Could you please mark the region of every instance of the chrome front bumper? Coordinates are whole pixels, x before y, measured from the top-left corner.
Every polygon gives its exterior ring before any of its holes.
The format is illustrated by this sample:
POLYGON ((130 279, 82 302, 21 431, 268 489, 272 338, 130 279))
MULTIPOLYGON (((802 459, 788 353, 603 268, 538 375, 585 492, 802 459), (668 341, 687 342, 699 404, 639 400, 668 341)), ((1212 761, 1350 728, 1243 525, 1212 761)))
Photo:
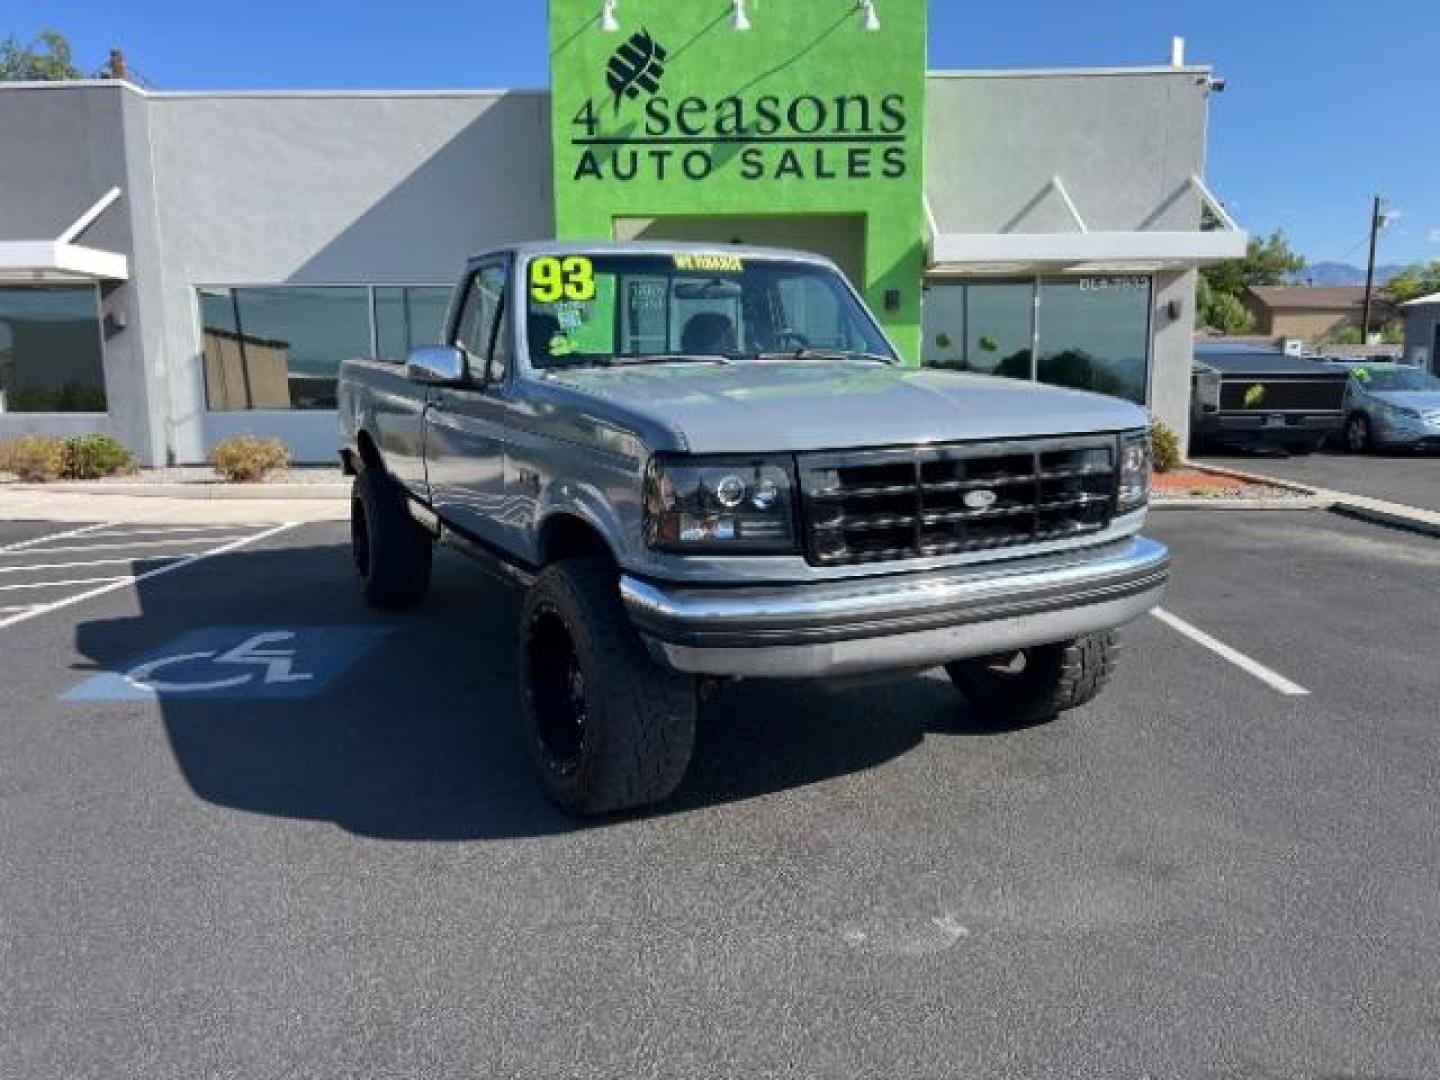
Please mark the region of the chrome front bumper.
POLYGON ((673 586, 622 575, 620 592, 632 620, 656 661, 675 670, 696 674, 757 677, 806 677, 890 669, 919 669, 959 659, 1070 639, 1084 634, 1113 629, 1138 617, 1159 602, 1169 575, 1170 557, 1165 546, 1141 536, 1073 551, 928 572, 895 574, 800 585, 719 587, 673 586))

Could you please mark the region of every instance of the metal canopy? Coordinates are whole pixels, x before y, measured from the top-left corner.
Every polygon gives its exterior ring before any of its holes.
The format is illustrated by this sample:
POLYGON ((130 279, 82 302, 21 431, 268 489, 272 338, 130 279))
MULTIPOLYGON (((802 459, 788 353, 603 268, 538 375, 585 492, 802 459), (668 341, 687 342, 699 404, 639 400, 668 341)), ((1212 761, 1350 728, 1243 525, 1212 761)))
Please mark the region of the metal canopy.
POLYGON ((945 233, 938 230, 931 215, 930 274, 1012 273, 1040 269, 1079 271, 1095 273, 1146 273, 1169 267, 1200 265, 1244 257, 1249 239, 1200 179, 1193 175, 1189 182, 1218 227, 1211 229, 1184 230, 1091 231, 1059 176, 1052 178, 1047 187, 1058 196, 1075 226, 1074 232, 945 233))
POLYGON ((89 283, 129 279, 128 260, 125 255, 80 245, 74 242, 110 206, 120 197, 121 191, 117 186, 109 190, 54 240, 18 240, 0 241, 0 284, 89 283))

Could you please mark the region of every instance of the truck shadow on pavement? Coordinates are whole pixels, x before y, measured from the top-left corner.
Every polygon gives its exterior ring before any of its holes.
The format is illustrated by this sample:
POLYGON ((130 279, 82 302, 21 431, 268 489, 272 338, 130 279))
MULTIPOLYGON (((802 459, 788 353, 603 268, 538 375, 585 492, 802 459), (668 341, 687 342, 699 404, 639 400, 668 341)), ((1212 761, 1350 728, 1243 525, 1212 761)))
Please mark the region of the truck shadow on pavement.
POLYGON ((311 698, 282 700, 236 697, 224 700, 173 692, 125 705, 143 723, 158 707, 175 759, 193 791, 209 803, 250 813, 331 822, 358 836, 405 840, 457 840, 548 835, 752 798, 866 770, 906 753, 929 734, 980 734, 994 729, 971 726, 961 698, 943 681, 904 676, 881 683, 755 683, 726 686, 704 706, 693 764, 679 791, 666 803, 641 814, 583 822, 563 814, 546 802, 530 772, 519 733, 514 625, 520 596, 452 552, 437 559, 434 587, 422 607, 401 613, 377 613, 364 607, 350 569, 348 543, 234 552, 136 585, 141 615, 79 623, 76 644, 90 671, 121 671, 197 628, 227 626, 285 629, 344 626, 384 629, 380 643, 311 698))

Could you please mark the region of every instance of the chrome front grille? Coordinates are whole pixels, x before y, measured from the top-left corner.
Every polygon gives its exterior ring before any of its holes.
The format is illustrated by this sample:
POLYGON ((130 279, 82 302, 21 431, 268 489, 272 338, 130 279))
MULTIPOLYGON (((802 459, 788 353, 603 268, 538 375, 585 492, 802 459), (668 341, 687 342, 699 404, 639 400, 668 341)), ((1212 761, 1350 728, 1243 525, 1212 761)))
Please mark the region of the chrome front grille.
POLYGON ((902 449, 808 454, 799 457, 807 559, 816 564, 856 563, 941 555, 1025 544, 1101 531, 1110 523, 1115 509, 1117 439, 1111 435, 1068 438, 943 445, 902 449))

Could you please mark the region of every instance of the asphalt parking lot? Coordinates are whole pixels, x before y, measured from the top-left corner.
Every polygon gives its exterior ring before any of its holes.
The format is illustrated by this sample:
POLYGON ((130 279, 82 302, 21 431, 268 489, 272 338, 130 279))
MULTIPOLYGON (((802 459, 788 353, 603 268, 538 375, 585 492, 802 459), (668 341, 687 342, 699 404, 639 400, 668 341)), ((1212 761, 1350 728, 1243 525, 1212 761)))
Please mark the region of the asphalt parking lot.
POLYGON ((885 1076, 1424 1077, 1440 1073, 1440 542, 1322 513, 1157 512, 1151 529, 1178 557, 1167 622, 1148 616, 1129 631, 1123 670, 1102 700, 1051 725, 999 732, 979 728, 939 675, 878 682, 731 685, 706 707, 695 766, 674 802, 658 812, 581 826, 549 808, 528 776, 514 718, 512 594, 457 555, 441 558, 430 603, 413 613, 377 616, 359 604, 342 524, 119 536, 112 526, 45 541, 70 527, 0 523, 0 585, 171 569, 139 580, 0 592, 0 665, 0 1075, 17 1077, 386 1076, 885 1076), (34 570, 113 557, 130 563, 34 570))
POLYGON ((1377 498, 1440 512, 1440 454, 1429 452, 1391 452, 1380 454, 1354 455, 1328 451, 1302 456, 1287 456, 1282 453, 1257 451, 1248 453, 1232 452, 1220 455, 1203 455, 1196 458, 1202 464, 1232 468, 1308 485, 1377 498))

